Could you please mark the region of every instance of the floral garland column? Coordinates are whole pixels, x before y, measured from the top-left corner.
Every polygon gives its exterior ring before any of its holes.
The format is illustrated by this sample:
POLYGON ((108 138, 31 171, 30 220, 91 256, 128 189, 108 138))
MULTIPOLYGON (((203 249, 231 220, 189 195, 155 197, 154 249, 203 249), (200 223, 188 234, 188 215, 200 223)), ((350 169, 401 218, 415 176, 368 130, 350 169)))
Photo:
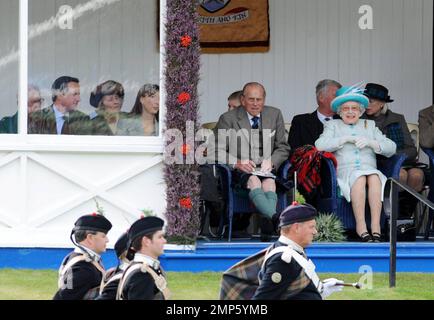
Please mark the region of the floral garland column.
MULTIPOLYGON (((188 139, 187 131, 198 131, 198 99, 197 88, 199 80, 200 64, 200 51, 197 6, 197 1, 187 0, 167 0, 167 5, 165 75, 167 96, 166 101, 166 129, 178 129, 183 135, 183 142, 179 149, 185 164, 165 164, 165 180, 167 187, 167 207, 166 218, 168 223, 167 236, 170 241, 183 244, 194 243, 198 235, 200 226, 199 207, 199 201, 200 189, 198 167, 196 164, 186 164, 186 159, 194 157, 194 153, 196 148, 194 139, 188 139), (193 127, 188 127, 187 122, 194 123, 193 127)), ((165 145, 167 146, 174 141, 166 138, 165 145)))

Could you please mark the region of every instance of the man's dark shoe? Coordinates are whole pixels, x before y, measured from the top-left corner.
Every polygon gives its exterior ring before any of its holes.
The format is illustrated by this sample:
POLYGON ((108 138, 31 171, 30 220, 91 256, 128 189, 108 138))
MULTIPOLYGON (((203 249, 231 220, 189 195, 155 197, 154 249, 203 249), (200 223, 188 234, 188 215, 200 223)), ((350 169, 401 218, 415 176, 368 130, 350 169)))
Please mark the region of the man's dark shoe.
POLYGON ((260 236, 260 240, 263 242, 269 242, 271 239, 274 229, 273 223, 271 218, 265 217, 261 217, 260 226, 261 231, 260 236))

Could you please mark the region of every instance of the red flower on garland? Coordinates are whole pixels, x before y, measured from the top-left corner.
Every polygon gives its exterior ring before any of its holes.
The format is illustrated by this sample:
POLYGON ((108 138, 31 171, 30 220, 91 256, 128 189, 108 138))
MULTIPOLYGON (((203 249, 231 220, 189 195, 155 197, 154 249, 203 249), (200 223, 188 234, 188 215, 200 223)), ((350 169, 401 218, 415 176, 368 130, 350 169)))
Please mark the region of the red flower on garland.
POLYGON ((184 105, 191 100, 191 96, 190 94, 186 92, 181 92, 183 93, 180 93, 177 100, 180 104, 184 105))
POLYGON ((186 144, 183 144, 182 148, 181 146, 181 151, 184 156, 185 156, 189 153, 191 149, 190 145, 186 144))
POLYGON ((179 201, 180 206, 187 209, 192 209, 192 202, 190 197, 185 197, 187 198, 181 198, 179 201))
POLYGON ((186 48, 190 46, 192 42, 192 38, 188 35, 183 35, 185 36, 181 37, 181 45, 186 48))

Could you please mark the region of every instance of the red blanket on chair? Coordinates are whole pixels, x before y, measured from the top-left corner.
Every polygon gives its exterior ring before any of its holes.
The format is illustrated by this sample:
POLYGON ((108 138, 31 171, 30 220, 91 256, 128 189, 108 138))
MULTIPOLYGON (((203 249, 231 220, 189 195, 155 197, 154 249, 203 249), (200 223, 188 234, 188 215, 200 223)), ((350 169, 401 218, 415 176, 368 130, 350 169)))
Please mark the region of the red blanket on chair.
POLYGON ((321 152, 311 145, 305 145, 307 146, 300 147, 295 150, 290 158, 291 165, 290 172, 291 176, 296 170, 297 174, 297 182, 298 190, 304 195, 313 193, 321 183, 321 177, 320 173, 321 167, 321 161, 324 157, 332 160, 336 169, 337 163, 335 156, 329 152, 321 152))

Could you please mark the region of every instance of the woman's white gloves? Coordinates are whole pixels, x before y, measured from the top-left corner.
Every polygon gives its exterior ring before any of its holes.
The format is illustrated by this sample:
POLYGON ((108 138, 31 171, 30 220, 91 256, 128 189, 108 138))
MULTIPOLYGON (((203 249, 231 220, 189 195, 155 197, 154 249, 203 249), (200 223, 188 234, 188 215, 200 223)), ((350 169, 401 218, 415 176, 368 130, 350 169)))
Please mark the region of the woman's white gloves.
POLYGON ((355 143, 356 139, 356 137, 352 136, 346 136, 342 137, 339 141, 339 145, 341 148, 344 144, 349 143, 355 143))
POLYGON ((362 149, 366 147, 369 147, 373 149, 375 151, 373 152, 379 153, 381 150, 379 142, 375 140, 371 140, 364 137, 357 137, 355 140, 355 144, 357 148, 362 149))
POLYGON ((339 147, 343 147, 346 143, 353 143, 358 149, 362 149, 366 147, 369 147, 373 149, 375 153, 380 153, 381 150, 379 142, 375 140, 371 140, 364 137, 347 136, 343 136, 339 141, 339 147))

